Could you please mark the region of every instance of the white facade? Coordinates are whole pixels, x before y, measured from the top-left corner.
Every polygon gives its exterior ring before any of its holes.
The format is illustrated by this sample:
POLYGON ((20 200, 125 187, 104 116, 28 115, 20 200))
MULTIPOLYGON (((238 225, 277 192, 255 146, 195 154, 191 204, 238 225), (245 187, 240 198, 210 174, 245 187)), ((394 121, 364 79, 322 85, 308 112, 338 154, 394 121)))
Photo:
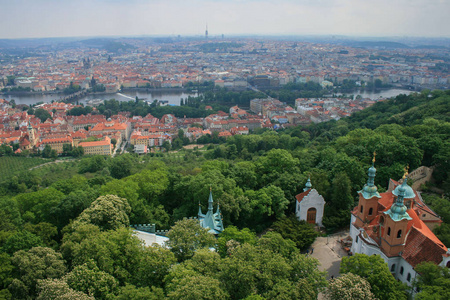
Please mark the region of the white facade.
POLYGON ((314 224, 318 224, 319 226, 323 226, 322 223, 325 202, 323 197, 314 189, 310 189, 296 196, 297 199, 296 204, 296 215, 299 220, 303 220, 312 224, 311 220, 308 220, 308 211, 315 209, 315 219, 314 224))

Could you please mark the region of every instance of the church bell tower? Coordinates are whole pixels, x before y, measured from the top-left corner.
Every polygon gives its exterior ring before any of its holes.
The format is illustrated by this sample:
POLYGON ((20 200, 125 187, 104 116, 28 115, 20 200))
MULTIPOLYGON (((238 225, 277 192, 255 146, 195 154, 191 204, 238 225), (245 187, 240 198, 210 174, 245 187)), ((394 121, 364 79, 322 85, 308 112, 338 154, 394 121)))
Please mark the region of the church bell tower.
POLYGON ((382 225, 381 240, 381 247, 387 256, 396 256, 403 250, 405 243, 408 221, 412 219, 407 212, 407 208, 404 203, 404 199, 406 191, 409 187, 407 184, 407 177, 406 179, 407 172, 404 173, 402 185, 398 187, 398 195, 395 201, 392 205, 390 209, 383 213, 383 214, 380 218, 380 225, 382 225))
POLYGON ((368 169, 368 180, 361 191, 358 192, 359 196, 359 201, 357 209, 356 216, 355 225, 360 228, 363 227, 364 223, 370 222, 372 220, 376 217, 378 210, 378 201, 381 197, 377 191, 377 187, 374 183, 375 178, 376 174, 376 169, 374 166, 376 153, 374 153, 373 162, 372 166, 368 169))

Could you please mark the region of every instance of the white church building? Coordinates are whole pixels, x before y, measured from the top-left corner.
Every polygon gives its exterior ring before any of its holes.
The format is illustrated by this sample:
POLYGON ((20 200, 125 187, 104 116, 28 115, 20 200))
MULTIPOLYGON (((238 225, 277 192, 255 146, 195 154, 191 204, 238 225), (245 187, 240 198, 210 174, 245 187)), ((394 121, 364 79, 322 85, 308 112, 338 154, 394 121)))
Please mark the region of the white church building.
POLYGON ((316 189, 311 189, 312 185, 310 179, 308 179, 305 186, 304 191, 296 196, 296 216, 299 220, 303 220, 307 222, 312 224, 316 224, 319 226, 323 226, 322 223, 323 216, 325 203, 323 196, 318 193, 316 189))
POLYGON ((430 262, 445 267, 450 267, 450 252, 447 248, 435 235, 429 227, 435 225, 426 223, 431 219, 436 219, 436 215, 423 201, 419 193, 411 188, 407 183, 406 172, 402 183, 391 181, 390 188, 384 193, 379 193, 374 182, 376 170, 373 165, 369 170, 369 177, 366 185, 359 192, 359 204, 352 210, 350 226, 350 235, 352 240, 351 252, 369 255, 380 255, 388 265, 390 271, 395 278, 411 286, 417 274, 415 270, 416 265, 422 262, 430 262))

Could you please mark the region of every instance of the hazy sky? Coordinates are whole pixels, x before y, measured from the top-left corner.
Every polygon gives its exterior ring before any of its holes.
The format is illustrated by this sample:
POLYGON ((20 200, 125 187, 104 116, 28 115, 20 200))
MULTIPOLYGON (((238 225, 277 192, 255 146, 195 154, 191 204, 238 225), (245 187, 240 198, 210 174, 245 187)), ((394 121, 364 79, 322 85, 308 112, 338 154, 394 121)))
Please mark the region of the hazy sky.
POLYGON ((450 0, 0 0, 0 38, 49 37, 117 35, 203 35, 207 23, 210 36, 223 34, 228 35, 248 34, 271 35, 310 35, 397 36, 450 37, 450 0))

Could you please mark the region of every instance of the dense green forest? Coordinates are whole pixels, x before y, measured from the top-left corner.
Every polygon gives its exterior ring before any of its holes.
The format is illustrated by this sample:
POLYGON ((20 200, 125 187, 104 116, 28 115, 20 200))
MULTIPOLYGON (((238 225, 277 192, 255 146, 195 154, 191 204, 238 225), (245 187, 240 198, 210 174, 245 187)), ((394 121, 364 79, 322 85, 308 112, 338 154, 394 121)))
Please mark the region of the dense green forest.
MULTIPOLYGON (((351 209, 357 199, 357 193, 367 180, 367 171, 375 151, 377 174, 375 181, 380 192, 386 189, 389 178, 400 179, 407 165, 412 170, 422 165, 434 167, 433 181, 423 188, 425 201, 442 216, 444 224, 435 231, 445 244, 450 245, 450 177, 450 91, 426 91, 378 103, 346 119, 277 131, 259 130, 247 136, 234 136, 224 141, 206 136, 198 142, 207 144, 205 148, 141 156, 126 154, 112 158, 89 156, 9 174, 0 181, 0 299, 188 299, 314 299, 328 284, 323 273, 318 271, 316 260, 301 253, 311 245, 317 235, 313 228, 292 218, 296 194, 302 191, 308 177, 327 203, 323 222, 328 233, 348 226, 351 209), (199 203, 205 211, 210 187, 215 201, 220 203, 226 230, 215 239, 206 233, 194 220, 182 220, 197 215, 199 203), (131 230, 129 224, 157 224, 157 229, 169 229, 170 249, 143 247, 131 230), (213 246, 218 251, 201 250, 213 246)), ((356 274, 330 283, 327 293, 331 299, 339 299, 339 286, 354 282, 366 286, 377 299, 407 299, 404 292, 387 297, 385 291, 392 289, 404 291, 404 287, 391 280, 373 279, 348 268, 343 271, 356 274)), ((443 281, 424 280, 419 283, 425 300, 441 294, 450 276, 441 269, 424 266, 424 274, 442 274, 443 281)), ((379 271, 390 276, 387 266, 381 264, 379 271)), ((131 101, 128 105, 136 110, 140 103, 131 101)), ((108 108, 113 102, 106 102, 104 113, 108 108)), ((11 158, 3 155, 0 161, 11 158)))

